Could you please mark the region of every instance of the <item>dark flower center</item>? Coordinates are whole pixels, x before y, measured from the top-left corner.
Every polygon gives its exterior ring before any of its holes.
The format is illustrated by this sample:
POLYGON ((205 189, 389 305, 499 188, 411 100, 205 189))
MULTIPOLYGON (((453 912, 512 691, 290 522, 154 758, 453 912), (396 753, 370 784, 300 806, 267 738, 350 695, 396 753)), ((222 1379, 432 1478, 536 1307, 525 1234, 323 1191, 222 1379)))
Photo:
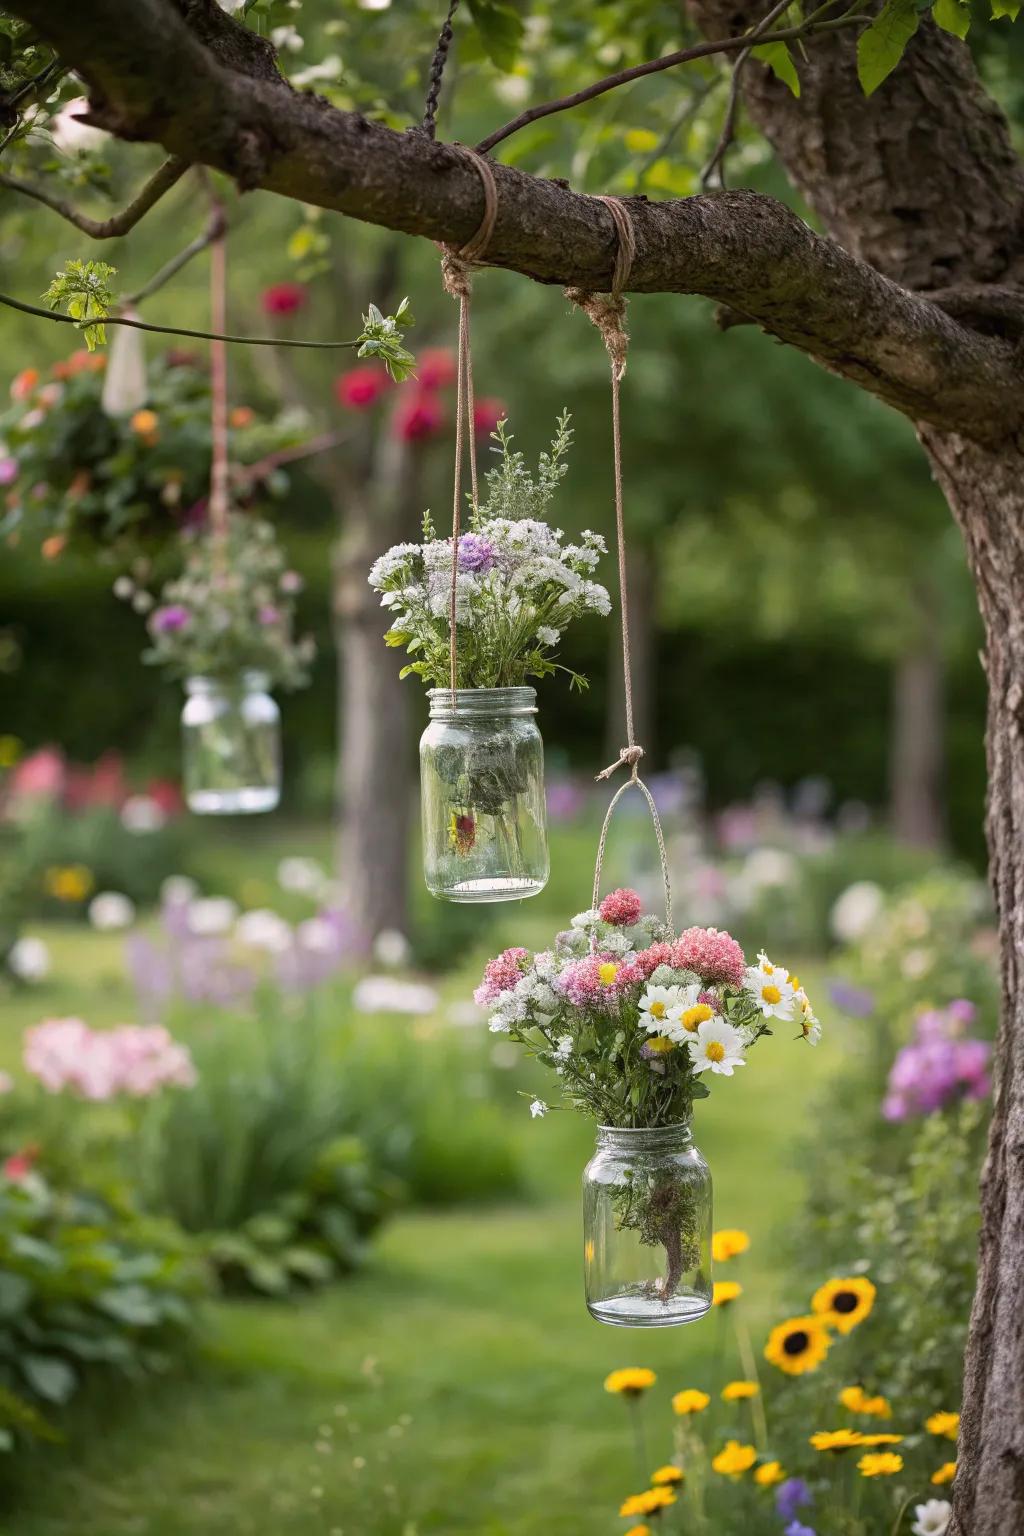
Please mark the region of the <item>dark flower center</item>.
POLYGON ((859 1299, 855 1293, 850 1291, 842 1291, 837 1293, 833 1299, 833 1310, 841 1314, 846 1314, 855 1310, 858 1305, 859 1299))
POLYGON ((783 1352, 790 1356, 796 1356, 804 1353, 809 1344, 809 1335, 804 1331, 798 1330, 787 1335, 783 1343, 783 1352))

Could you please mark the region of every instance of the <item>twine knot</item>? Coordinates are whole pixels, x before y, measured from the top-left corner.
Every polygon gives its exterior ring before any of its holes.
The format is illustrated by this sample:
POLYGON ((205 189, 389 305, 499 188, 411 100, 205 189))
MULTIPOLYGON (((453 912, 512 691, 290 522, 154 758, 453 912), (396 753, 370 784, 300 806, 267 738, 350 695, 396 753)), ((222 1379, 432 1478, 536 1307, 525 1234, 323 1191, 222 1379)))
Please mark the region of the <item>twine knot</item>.
POLYGON ((566 288, 565 295, 568 300, 583 311, 600 332, 618 381, 625 373, 629 339, 626 323, 626 304, 621 295, 596 293, 580 288, 566 288))
POLYGON ((632 778, 636 779, 638 765, 645 755, 644 749, 635 743, 621 748, 618 759, 595 776, 596 781, 602 781, 609 778, 622 766, 629 766, 632 770, 632 778))
POLYGON ((446 246, 442 250, 441 267, 442 279, 445 290, 451 297, 460 299, 469 297, 472 290, 472 267, 455 248, 446 246))

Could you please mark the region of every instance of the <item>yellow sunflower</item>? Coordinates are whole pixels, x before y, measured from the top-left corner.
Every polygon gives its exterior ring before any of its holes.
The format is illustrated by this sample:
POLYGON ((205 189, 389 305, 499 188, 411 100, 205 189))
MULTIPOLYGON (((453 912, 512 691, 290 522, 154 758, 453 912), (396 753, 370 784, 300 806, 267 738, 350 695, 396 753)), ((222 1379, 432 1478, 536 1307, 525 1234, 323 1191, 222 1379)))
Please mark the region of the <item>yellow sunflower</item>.
POLYGON ((765 1358, 787 1374, 798 1375, 816 1369, 826 1357, 831 1343, 831 1337, 823 1319, 816 1316, 804 1316, 790 1319, 776 1326, 771 1332, 764 1351, 765 1358))
POLYGON ((756 1468, 753 1475, 755 1483, 762 1487, 770 1487, 784 1480, 785 1473, 780 1462, 776 1461, 769 1461, 762 1464, 756 1468))
POLYGON ((672 1406, 675 1413, 680 1416, 684 1416, 700 1412, 707 1408, 710 1402, 709 1395, 697 1389, 685 1389, 675 1394, 672 1399, 672 1406))
POLYGON ((727 1402, 741 1401, 752 1398, 758 1395, 760 1389, 757 1382, 745 1380, 737 1380, 727 1384, 723 1389, 721 1395, 723 1400, 727 1402))
POLYGON ((742 1287, 737 1281, 715 1281, 713 1287, 712 1305, 716 1307, 728 1305, 737 1299, 742 1293, 742 1287))
POLYGON ((605 1378, 604 1387, 607 1392, 636 1398, 656 1382, 656 1374, 648 1368, 623 1368, 612 1372, 605 1378))
POLYGON ((957 1470, 957 1463, 955 1460, 944 1463, 931 1477, 931 1483, 938 1486, 946 1485, 954 1480, 957 1470))
POLYGON ((950 1439, 956 1441, 959 1429, 959 1414, 946 1411, 941 1411, 932 1415, 926 1420, 925 1427, 929 1434, 950 1439))
POLYGON ((715 1263, 723 1263, 746 1252, 750 1246, 749 1235, 741 1229, 722 1229, 715 1232, 712 1239, 712 1256, 715 1263))
POLYGON ((757 1459, 757 1453, 753 1445, 743 1445, 735 1440, 729 1440, 726 1445, 713 1459, 711 1464, 714 1471, 722 1475, 737 1478, 752 1467, 757 1459))
POLYGON ((868 1416, 888 1419, 892 1417, 891 1406, 886 1398, 880 1394, 872 1396, 867 1394, 861 1386, 857 1385, 843 1389, 840 1393, 837 1401, 851 1412, 868 1416))
POLYGON ((869 1315, 873 1307, 877 1289, 867 1277, 832 1278, 818 1289, 812 1299, 812 1310, 830 1326, 844 1334, 848 1333, 869 1315))
POLYGON ((677 1501, 677 1497, 670 1487, 649 1488, 641 1493, 628 1497, 620 1507, 620 1515, 624 1517, 655 1515, 677 1501))
POLYGON ((857 1464, 862 1476, 869 1478, 894 1475, 903 1469, 903 1459, 900 1455, 890 1452, 870 1453, 863 1455, 857 1464))
POLYGON ((862 1446, 864 1442, 864 1436, 858 1431, 843 1428, 832 1432, 819 1431, 812 1435, 809 1442, 813 1448, 821 1452, 829 1452, 838 1453, 862 1446))
POLYGON ((656 1487, 677 1486, 682 1484, 685 1480, 685 1475, 683 1471, 673 1464, 666 1464, 655 1471, 651 1477, 652 1486, 656 1487))

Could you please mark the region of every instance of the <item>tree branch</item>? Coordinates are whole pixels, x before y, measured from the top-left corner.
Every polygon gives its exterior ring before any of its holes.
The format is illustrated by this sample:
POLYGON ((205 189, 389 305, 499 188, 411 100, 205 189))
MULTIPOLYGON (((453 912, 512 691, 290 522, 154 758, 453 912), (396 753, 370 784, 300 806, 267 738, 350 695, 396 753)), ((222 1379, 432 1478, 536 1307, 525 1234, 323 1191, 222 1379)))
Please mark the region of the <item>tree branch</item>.
MULTIPOLYGON (((401 134, 289 87, 279 76, 268 76, 261 52, 256 74, 225 68, 182 19, 179 7, 212 22, 218 54, 245 55, 225 42, 225 29, 237 27, 212 0, 137 0, 127 9, 116 0, 93 0, 90 27, 83 28, 78 0, 8 0, 8 8, 33 23, 90 86, 93 121, 127 138, 155 140, 180 158, 215 166, 241 182, 398 231, 461 246, 479 227, 483 204, 479 177, 465 155, 420 133, 401 134)), ((769 197, 738 190, 657 203, 628 199, 638 244, 629 290, 701 294, 735 310, 913 418, 986 442, 1024 427, 1024 394, 1017 355, 1011 341, 978 333, 813 231, 788 208, 769 197)), ((616 234, 602 202, 508 166, 494 165, 500 206, 486 261, 547 283, 604 291, 612 281, 616 234)))
POLYGON ((82 213, 69 203, 52 195, 44 189, 7 174, 0 173, 0 186, 28 197, 42 204, 92 238, 102 240, 127 234, 172 186, 179 181, 188 168, 188 162, 171 155, 143 186, 133 200, 120 212, 104 220, 96 220, 82 213))

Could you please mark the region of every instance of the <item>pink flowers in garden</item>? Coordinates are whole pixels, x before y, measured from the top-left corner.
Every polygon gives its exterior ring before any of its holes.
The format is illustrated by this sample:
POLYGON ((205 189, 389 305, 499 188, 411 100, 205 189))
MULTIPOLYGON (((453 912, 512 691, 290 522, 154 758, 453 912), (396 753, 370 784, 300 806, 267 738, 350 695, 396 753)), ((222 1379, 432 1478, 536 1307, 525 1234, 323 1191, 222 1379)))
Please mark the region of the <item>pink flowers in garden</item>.
POLYGON ((966 999, 957 999, 943 1009, 928 1009, 917 1015, 913 1040, 898 1052, 889 1074, 886 1096, 882 1108, 883 1116, 890 1121, 901 1121, 915 1116, 931 1114, 963 1099, 984 1099, 992 1092, 989 1071, 991 1048, 987 1042, 965 1034, 977 1015, 974 1005, 966 999))
POLYGON ((166 1087, 192 1087, 197 1079, 189 1049, 173 1039, 164 1027, 127 1025, 107 1030, 94 1030, 78 1018, 49 1019, 26 1031, 23 1054, 25 1068, 50 1093, 68 1092, 90 1101, 107 1101, 120 1095, 147 1099, 166 1087))
POLYGON ((493 1002, 504 993, 511 990, 524 974, 529 957, 529 951, 523 947, 508 948, 486 964, 483 982, 474 991, 474 1001, 482 1007, 493 1002))
POLYGON ((273 317, 284 317, 295 313, 305 305, 307 298, 307 289, 300 283, 285 281, 268 287, 262 294, 261 301, 264 313, 273 317))
MULTIPOLYGON (((393 436, 409 444, 424 443, 436 437, 449 422, 442 392, 453 388, 458 377, 455 353, 450 348, 425 348, 418 358, 416 375, 398 386, 389 428, 393 436)), ((395 387, 386 369, 379 363, 367 363, 354 366, 335 380, 334 393, 339 403, 347 410, 362 412, 377 406, 395 387)), ((473 427, 476 437, 488 437, 506 413, 504 403, 497 398, 481 397, 474 404, 473 427)))
POLYGON ((337 379, 334 386, 335 394, 340 404, 349 409, 362 410, 370 408, 392 387, 392 381, 383 365, 371 363, 355 367, 337 379))

